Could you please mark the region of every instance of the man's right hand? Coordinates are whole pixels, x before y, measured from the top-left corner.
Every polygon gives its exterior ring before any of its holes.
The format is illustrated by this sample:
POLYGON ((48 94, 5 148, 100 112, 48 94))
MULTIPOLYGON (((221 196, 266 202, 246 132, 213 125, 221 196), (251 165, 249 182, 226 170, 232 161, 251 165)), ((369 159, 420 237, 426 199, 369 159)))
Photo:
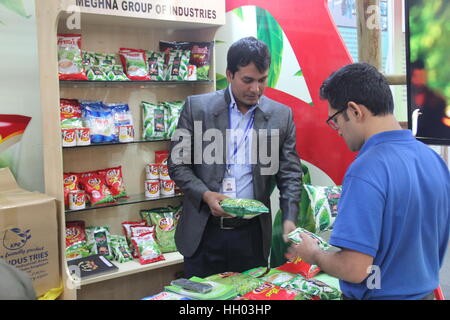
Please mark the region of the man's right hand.
POLYGON ((222 208, 219 203, 221 201, 224 199, 229 198, 229 197, 219 193, 210 191, 206 191, 203 195, 203 201, 208 204, 209 207, 213 216, 220 217, 232 217, 226 213, 222 208))

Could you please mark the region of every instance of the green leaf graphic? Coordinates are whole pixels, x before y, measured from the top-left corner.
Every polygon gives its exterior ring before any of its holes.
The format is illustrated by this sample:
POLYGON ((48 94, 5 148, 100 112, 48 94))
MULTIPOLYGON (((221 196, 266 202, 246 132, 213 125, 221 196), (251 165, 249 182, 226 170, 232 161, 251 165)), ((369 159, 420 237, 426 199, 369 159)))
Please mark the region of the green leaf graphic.
POLYGON ((227 78, 223 75, 218 73, 216 73, 216 90, 221 90, 227 88, 228 84, 227 78))
POLYGON ((269 12, 259 7, 256 7, 257 29, 257 39, 264 41, 268 45, 271 55, 271 64, 268 79, 268 87, 275 88, 279 78, 281 69, 282 62, 283 46, 283 32, 277 21, 273 17, 269 12))
POLYGON ((243 12, 242 8, 237 8, 232 11, 232 12, 238 16, 242 21, 244 20, 243 13, 243 12))
POLYGON ((298 72, 293 75, 295 76, 302 77, 303 75, 303 74, 302 70, 299 70, 298 72))
POLYGON ((25 18, 30 18, 31 16, 26 13, 25 7, 23 3, 23 0, 0 0, 0 4, 4 6, 6 8, 25 18))

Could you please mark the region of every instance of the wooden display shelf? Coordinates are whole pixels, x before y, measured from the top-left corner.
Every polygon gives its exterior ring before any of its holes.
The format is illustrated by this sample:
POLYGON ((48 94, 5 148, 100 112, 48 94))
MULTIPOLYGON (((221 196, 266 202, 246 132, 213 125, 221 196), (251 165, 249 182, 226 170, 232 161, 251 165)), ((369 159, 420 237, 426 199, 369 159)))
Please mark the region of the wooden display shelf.
POLYGON ((113 207, 148 202, 182 197, 184 195, 181 193, 176 193, 178 194, 167 196, 162 196, 151 198, 145 197, 145 194, 141 194, 131 195, 125 198, 121 198, 112 203, 107 203, 93 206, 89 205, 86 205, 86 208, 77 210, 65 210, 65 213, 73 213, 85 211, 89 210, 93 210, 113 207))
POLYGON ((97 143, 93 143, 89 145, 83 145, 68 147, 63 147, 63 149, 73 149, 82 148, 97 147, 106 146, 119 145, 123 145, 141 143, 161 142, 169 142, 172 140, 168 139, 156 139, 152 140, 136 140, 128 142, 115 142, 97 143))
POLYGON ((118 271, 111 273, 104 274, 94 277, 86 279, 81 281, 81 286, 82 286, 112 279, 123 277, 142 272, 161 268, 180 263, 182 263, 184 260, 183 256, 178 252, 174 252, 170 253, 164 253, 165 260, 147 264, 141 265, 137 259, 123 263, 113 262, 119 269, 118 271))
POLYGON ((160 81, 150 80, 132 81, 134 80, 126 81, 104 81, 82 80, 59 80, 60 87, 65 88, 91 88, 96 87, 121 88, 131 86, 138 86, 142 88, 146 88, 154 86, 166 86, 185 85, 212 84, 213 80, 182 81, 160 81))

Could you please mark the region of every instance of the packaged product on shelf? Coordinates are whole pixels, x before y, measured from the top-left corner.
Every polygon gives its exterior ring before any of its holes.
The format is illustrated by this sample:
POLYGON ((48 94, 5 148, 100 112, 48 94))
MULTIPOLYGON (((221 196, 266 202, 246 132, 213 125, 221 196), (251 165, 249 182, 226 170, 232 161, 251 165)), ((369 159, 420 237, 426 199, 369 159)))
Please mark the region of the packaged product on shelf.
POLYGON ((64 198, 65 206, 69 208, 69 192, 79 190, 79 182, 80 178, 78 174, 74 173, 65 173, 63 174, 64 182, 64 198))
POLYGON ((101 53, 96 53, 94 54, 95 60, 95 64, 102 66, 111 66, 116 65, 116 56, 115 54, 101 53))
POLYGON ((82 122, 82 112, 80 104, 78 100, 74 99, 60 99, 60 111, 61 129, 75 129, 83 127, 82 122))
POLYGON ((145 197, 148 198, 156 198, 160 197, 160 180, 146 180, 144 183, 145 197))
POLYGON ((176 50, 184 50, 188 49, 190 43, 186 42, 179 42, 165 41, 161 40, 160 42, 159 40, 159 49, 164 55, 164 64, 167 66, 169 63, 170 56, 170 52, 176 50))
POLYGON ((100 66, 96 65, 91 65, 85 67, 87 78, 88 76, 88 80, 95 81, 104 81, 108 80, 107 76, 100 66))
POLYGON ((107 80, 112 81, 130 81, 130 80, 123 71, 123 67, 120 65, 114 65, 112 66, 105 66, 104 68, 107 79, 107 80))
POLYGON ((83 50, 82 53, 82 64, 85 66, 95 65, 97 64, 94 52, 86 51, 83 50))
POLYGON ((160 250, 158 245, 155 240, 153 234, 145 234, 138 237, 132 237, 131 239, 134 246, 135 251, 138 253, 139 259, 140 264, 146 264, 155 262, 165 260, 165 259, 160 250))
POLYGON ((149 72, 150 80, 160 81, 164 81, 164 52, 148 51, 146 52, 147 56, 147 61, 149 72))
POLYGON ((176 129, 180 115, 184 105, 184 101, 173 101, 171 102, 163 102, 162 105, 166 108, 167 112, 167 138, 169 138, 170 139, 173 135, 176 129))
POLYGON ((158 164, 149 164, 145 166, 146 178, 146 180, 159 180, 159 169, 160 165, 158 164))
POLYGON ((171 180, 168 171, 168 165, 166 164, 160 164, 159 171, 160 172, 159 177, 160 180, 171 180))
POLYGON ((114 260, 120 262, 118 263, 123 263, 128 261, 132 261, 133 259, 130 249, 124 236, 116 235, 111 235, 109 236, 110 242, 110 246, 112 250, 114 258, 114 260))
POLYGON ((77 134, 77 146, 91 145, 90 134, 90 129, 88 128, 78 128, 77 130, 76 128, 77 134))
POLYGON ((227 285, 233 287, 238 294, 243 295, 261 286, 263 281, 257 279, 247 275, 241 273, 231 272, 225 272, 219 274, 213 275, 204 279, 211 281, 227 285))
POLYGON ((305 278, 308 279, 312 278, 320 272, 320 268, 316 265, 312 265, 307 263, 300 258, 298 257, 294 257, 288 261, 284 264, 276 268, 278 270, 288 272, 292 274, 299 274, 305 278))
POLYGON ((127 103, 112 103, 110 104, 104 104, 104 107, 108 110, 110 110, 114 118, 115 132, 116 137, 118 137, 118 141, 123 142, 129 142, 134 140, 134 124, 132 114, 129 107, 127 103), (120 137, 121 135, 120 130, 122 127, 122 141, 120 137))
POLYGON ((124 184, 122 172, 122 166, 100 170, 98 170, 98 174, 103 177, 106 184, 110 191, 113 198, 115 199, 128 196, 124 184))
POLYGON ((109 231, 109 227, 105 226, 96 226, 92 227, 86 227, 86 234, 88 245, 92 254, 99 254, 103 255, 109 259, 113 259, 113 256, 109 241, 110 232, 109 231))
POLYGON ((156 208, 148 210, 140 210, 141 217, 147 221, 151 225, 155 226, 155 233, 157 242, 162 252, 164 253, 177 251, 175 240, 175 233, 178 222, 179 217, 173 209, 169 208, 156 208))
POLYGON ((150 80, 146 58, 146 54, 144 50, 124 48, 121 48, 119 52, 120 57, 124 71, 127 76, 130 80, 150 80))
POLYGON ((221 201, 220 205, 226 213, 234 217, 237 217, 245 219, 250 219, 255 217, 261 214, 269 213, 269 209, 261 202, 257 200, 251 199, 242 199, 228 198, 221 201))
POLYGON ((73 191, 69 191, 69 209, 72 210, 77 210, 84 209, 86 204, 86 195, 84 190, 77 190, 73 191))
POLYGON ((143 112, 143 138, 148 140, 155 139, 162 139, 166 137, 166 114, 165 109, 163 106, 150 103, 144 101, 142 102, 143 112))
POLYGON ((312 297, 318 297, 322 300, 332 300, 341 298, 341 292, 336 288, 334 288, 323 282, 316 279, 305 279, 301 277, 297 277, 289 282, 286 286, 294 289, 304 293, 312 297))
POLYGON ((58 60, 59 80, 87 80, 87 77, 83 67, 82 61, 81 42, 81 34, 58 34, 57 45, 58 43, 58 60))
POLYGON ((134 251, 134 246, 132 245, 131 238, 131 226, 144 226, 146 225, 146 221, 144 220, 142 221, 126 221, 122 222, 122 226, 124 233, 125 236, 129 245, 130 245, 130 249, 134 258, 137 258, 138 256, 137 252, 134 251))
POLYGON ((87 245, 85 231, 85 225, 84 221, 74 221, 70 222, 66 222, 65 238, 66 242, 66 251, 65 255, 67 260, 70 260, 88 256, 90 254, 87 245))
POLYGON ((173 180, 161 180, 160 183, 161 187, 160 188, 160 192, 162 196, 173 196, 175 193, 175 184, 173 180))
POLYGON ((304 184, 305 189, 311 202, 311 207, 315 218, 316 224, 316 233, 323 232, 332 228, 335 219, 337 215, 337 207, 340 197, 342 190, 342 186, 331 186, 327 187, 304 184))
POLYGON ((212 51, 214 42, 190 42, 188 47, 190 51, 190 59, 189 63, 196 66, 197 74, 197 80, 209 80, 209 71, 211 63, 212 51))
POLYGON ((169 155, 169 151, 167 150, 158 150, 160 151, 155 151, 155 163, 158 164, 166 164, 167 166, 167 160, 169 155))
POLYGON ((289 236, 287 237, 294 243, 299 243, 303 240, 302 239, 300 235, 302 233, 304 233, 316 240, 318 241, 319 247, 323 250, 328 250, 330 247, 330 245, 320 237, 315 234, 308 231, 300 227, 299 227, 287 235, 289 236))
POLYGON ((61 129, 62 142, 62 146, 65 147, 73 147, 77 145, 77 129, 61 129))
POLYGON ((188 67, 188 73, 187 80, 190 81, 197 81, 197 67, 195 65, 189 64, 188 67))
POLYGON ((114 198, 112 197, 111 192, 107 186, 104 179, 101 175, 97 174, 92 174, 91 176, 81 177, 80 181, 81 187, 85 190, 91 204, 91 205, 95 205, 114 202, 114 198))
POLYGON ((83 110, 83 120, 84 126, 90 129, 91 141, 92 143, 96 143, 109 142, 117 141, 116 130, 114 122, 114 117, 111 108, 104 108, 102 102, 81 102, 83 110))
POLYGON ((183 81, 187 80, 188 74, 188 67, 190 56, 190 50, 171 50, 169 54, 169 61, 167 66, 167 70, 165 80, 168 81, 183 81))
POLYGON ((153 234, 151 235, 155 236, 155 226, 132 226, 130 227, 131 233, 131 237, 139 237, 146 234, 153 234))

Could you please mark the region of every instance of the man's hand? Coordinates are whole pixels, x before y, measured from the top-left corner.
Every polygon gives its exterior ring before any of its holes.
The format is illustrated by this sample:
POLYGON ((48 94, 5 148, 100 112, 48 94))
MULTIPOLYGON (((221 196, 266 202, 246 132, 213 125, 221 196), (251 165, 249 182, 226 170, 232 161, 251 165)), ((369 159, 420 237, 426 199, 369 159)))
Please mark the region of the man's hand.
POLYGON ((309 264, 318 264, 316 260, 316 255, 320 253, 321 249, 319 248, 317 240, 314 239, 302 232, 300 235, 303 241, 298 244, 292 244, 288 251, 289 255, 294 256, 300 257, 304 261, 309 264))
POLYGON ((287 235, 296 229, 296 226, 294 222, 289 220, 285 220, 283 223, 283 238, 284 242, 288 243, 289 241, 287 235))
POLYGON ((220 217, 232 217, 226 213, 219 204, 220 201, 229 197, 219 193, 210 191, 206 191, 203 195, 203 200, 209 207, 213 216, 220 217))

